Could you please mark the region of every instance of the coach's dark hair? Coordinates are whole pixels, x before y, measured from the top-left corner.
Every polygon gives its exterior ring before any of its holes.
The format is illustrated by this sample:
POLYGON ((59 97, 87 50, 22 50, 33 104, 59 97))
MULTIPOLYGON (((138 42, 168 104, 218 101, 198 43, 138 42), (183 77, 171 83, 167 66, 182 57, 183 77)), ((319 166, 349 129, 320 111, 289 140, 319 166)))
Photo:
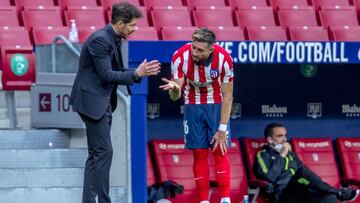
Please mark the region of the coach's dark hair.
POLYGON ((279 127, 286 127, 282 124, 278 123, 272 123, 268 124, 265 128, 264 132, 264 136, 265 138, 270 137, 272 137, 273 131, 274 128, 279 127))
POLYGON ((202 42, 206 42, 211 45, 215 42, 216 38, 214 32, 206 28, 201 27, 197 29, 196 29, 192 36, 192 40, 195 41, 202 42))
POLYGON ((112 24, 116 24, 117 22, 121 21, 125 23, 129 23, 132 19, 136 18, 140 18, 143 17, 142 12, 135 6, 127 2, 119 2, 121 3, 117 3, 112 6, 112 17, 111 22, 112 24))

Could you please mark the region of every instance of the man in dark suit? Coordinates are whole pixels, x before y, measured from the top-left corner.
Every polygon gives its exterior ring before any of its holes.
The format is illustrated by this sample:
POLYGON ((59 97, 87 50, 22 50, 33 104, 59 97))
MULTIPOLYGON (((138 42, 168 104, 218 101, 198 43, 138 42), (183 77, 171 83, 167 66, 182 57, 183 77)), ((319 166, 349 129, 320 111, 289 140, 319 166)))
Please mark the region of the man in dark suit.
POLYGON ((83 195, 83 203, 94 203, 97 195, 99 203, 110 203, 109 190, 109 175, 113 153, 110 135, 112 116, 112 112, 116 109, 117 99, 116 92, 118 85, 126 85, 129 92, 128 85, 140 82, 142 77, 146 76, 157 75, 160 71, 160 63, 156 60, 148 62, 145 60, 134 70, 130 70, 124 67, 121 54, 121 38, 126 38, 135 31, 136 22, 138 18, 142 17, 141 11, 134 6, 128 3, 119 3, 112 6, 112 18, 110 23, 90 36, 83 45, 80 57, 79 66, 71 94, 70 101, 75 111, 78 112, 85 124, 88 144, 88 156, 85 167, 83 195))

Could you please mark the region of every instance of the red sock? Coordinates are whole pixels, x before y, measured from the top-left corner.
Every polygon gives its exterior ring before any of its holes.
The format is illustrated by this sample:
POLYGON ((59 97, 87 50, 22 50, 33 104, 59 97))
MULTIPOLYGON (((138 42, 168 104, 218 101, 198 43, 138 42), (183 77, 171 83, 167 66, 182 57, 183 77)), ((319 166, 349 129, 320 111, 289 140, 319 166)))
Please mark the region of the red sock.
POLYGON ((216 176, 219 190, 222 197, 230 197, 230 163, 228 158, 228 154, 222 155, 221 152, 219 145, 213 153, 215 164, 216 176))
POLYGON ((195 180, 196 185, 198 192, 200 200, 200 201, 207 200, 208 200, 209 192, 209 179, 210 173, 208 159, 208 149, 195 149, 193 150, 194 160, 193 169, 195 180))

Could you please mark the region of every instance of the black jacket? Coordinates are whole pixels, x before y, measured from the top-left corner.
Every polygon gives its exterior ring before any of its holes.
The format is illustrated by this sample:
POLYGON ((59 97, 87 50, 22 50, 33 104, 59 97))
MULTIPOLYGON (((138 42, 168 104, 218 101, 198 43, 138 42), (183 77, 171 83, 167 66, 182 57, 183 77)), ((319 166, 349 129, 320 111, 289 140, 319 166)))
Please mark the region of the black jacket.
POLYGON ((79 63, 79 68, 75 79, 70 98, 70 103, 73 107, 75 111, 94 119, 100 119, 104 114, 110 102, 111 102, 112 110, 115 110, 117 102, 116 89, 117 91, 117 85, 131 85, 135 82, 141 82, 139 81, 134 81, 134 75, 132 70, 125 68, 122 61, 121 50, 119 50, 121 46, 121 41, 112 28, 111 24, 109 24, 95 32, 87 39, 82 48, 79 63))
POLYGON ((289 152, 285 158, 281 157, 279 153, 267 145, 265 145, 262 150, 257 153, 255 160, 253 169, 256 177, 259 179, 267 181, 274 186, 274 193, 278 193, 282 191, 288 184, 290 180, 296 173, 299 169, 304 167, 303 164, 293 152, 289 152))

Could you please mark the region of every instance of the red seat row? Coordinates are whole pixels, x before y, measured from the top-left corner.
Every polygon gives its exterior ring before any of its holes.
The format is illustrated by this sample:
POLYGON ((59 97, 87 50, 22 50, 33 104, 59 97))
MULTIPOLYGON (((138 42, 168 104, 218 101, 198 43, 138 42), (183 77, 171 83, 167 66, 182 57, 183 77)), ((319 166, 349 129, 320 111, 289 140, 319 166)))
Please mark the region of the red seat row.
MULTIPOLYGON (((360 138, 336 138, 337 151, 335 153, 331 138, 295 138, 290 141, 294 151, 303 162, 307 166, 320 176, 325 181, 338 189, 343 183, 360 184, 360 138), (343 174, 341 177, 334 154, 338 155, 340 160, 340 164, 343 174)), ((183 141, 177 140, 152 140, 150 143, 150 154, 148 154, 148 182, 149 186, 156 181, 165 181, 170 179, 184 186, 185 194, 177 195, 174 199, 168 198, 175 203, 181 202, 194 203, 198 203, 192 170, 193 159, 191 150, 185 150, 183 141), (150 168, 152 163, 154 168, 150 168), (152 162, 150 156, 154 159, 152 162)), ((248 185, 253 187, 258 181, 251 170, 257 153, 265 143, 265 139, 253 138, 244 138, 243 142, 244 150, 242 150, 237 139, 232 139, 232 147, 229 151, 229 157, 232 171, 231 176, 231 194, 232 202, 239 203, 244 194, 253 193, 249 189, 248 185), (245 163, 242 159, 242 152, 245 156, 245 163), (245 167, 250 177, 247 178, 245 167)), ((215 187, 212 192, 211 199, 211 203, 219 202, 219 195, 215 187)), ((267 202, 261 194, 257 197, 257 202, 267 202)), ((210 178, 211 181, 216 181, 214 171, 211 171, 210 178)), ((212 167, 214 163, 210 158, 209 162, 212 167)), ((360 199, 354 202, 359 203, 360 199)))

